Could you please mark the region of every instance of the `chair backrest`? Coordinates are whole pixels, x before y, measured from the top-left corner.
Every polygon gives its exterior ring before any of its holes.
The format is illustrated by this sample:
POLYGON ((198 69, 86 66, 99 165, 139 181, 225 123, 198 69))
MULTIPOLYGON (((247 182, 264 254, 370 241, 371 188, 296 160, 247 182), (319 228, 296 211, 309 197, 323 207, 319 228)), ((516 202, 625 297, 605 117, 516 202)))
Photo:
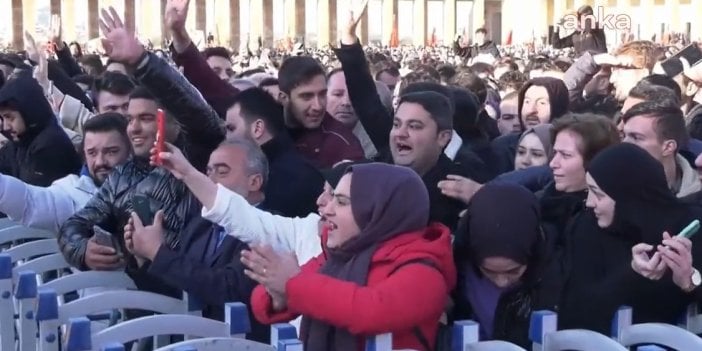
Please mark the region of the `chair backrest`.
POLYGON ((137 290, 136 286, 132 279, 125 273, 120 271, 86 271, 68 275, 52 280, 41 285, 39 289, 50 289, 55 291, 58 296, 72 292, 76 292, 84 289, 95 288, 122 288, 128 290, 137 290))
POLYGON ((3 252, 12 258, 12 262, 16 262, 20 260, 23 260, 56 253, 60 252, 57 239, 43 239, 29 242, 15 246, 3 252))
POLYGON ((548 310, 533 311, 530 318, 529 335, 529 339, 533 342, 533 351, 542 351, 545 340, 545 336, 548 334, 556 331, 558 319, 556 313, 548 310))
POLYGON ((47 239, 56 239, 56 234, 49 231, 25 227, 23 226, 17 225, 11 222, 0 222, 0 245, 2 245, 22 240, 47 239))
POLYGON ((700 312, 699 305, 696 303, 692 303, 694 304, 689 305, 686 311, 686 313, 681 324, 679 326, 687 330, 696 335, 702 334, 702 315, 700 312))
POLYGON ((282 351, 270 345, 239 338, 214 337, 216 338, 204 338, 185 341, 160 348, 154 351, 183 351, 187 350, 204 351, 222 351, 237 350, 260 351, 282 351))
POLYGON ((43 256, 30 260, 18 265, 13 268, 13 276, 16 280, 19 272, 28 271, 32 271, 39 275, 51 271, 57 271, 72 267, 65 259, 62 253, 55 253, 43 256))
POLYGON ((392 333, 385 333, 387 334, 382 334, 370 337, 366 340, 365 351, 393 351, 392 333))
POLYGON ((628 349, 609 337, 589 330, 560 330, 562 331, 553 332, 546 334, 542 350, 547 351, 578 350, 581 351, 627 351, 628 349))
POLYGON ((629 346, 641 344, 654 344, 661 345, 678 350, 702 350, 702 338, 695 335, 684 329, 671 325, 659 323, 644 323, 642 324, 634 324, 623 329, 620 336, 620 342, 625 346, 629 346))
POLYGON ((494 340, 492 341, 485 341, 469 344, 460 350, 475 351, 526 351, 525 349, 519 346, 505 341, 494 340))
POLYGON ((13 265, 11 257, 6 254, 0 254, 0 349, 5 350, 14 350, 15 339, 14 318, 14 305, 12 297, 13 292, 12 269, 13 265))
POLYGON ((285 323, 281 323, 277 324, 272 324, 271 329, 270 345, 277 346, 279 341, 284 340, 293 340, 298 338, 297 333, 297 329, 293 325, 285 323))
POLYGON ((37 296, 37 285, 36 274, 31 271, 26 271, 19 274, 15 291, 15 298, 18 303, 18 319, 19 351, 36 351, 36 335, 38 327, 35 318, 35 300, 37 296))
POLYGON ((65 351, 84 351, 100 348, 111 343, 125 343, 144 338, 162 335, 182 335, 194 337, 230 337, 247 333, 250 330, 238 330, 237 328, 248 323, 232 323, 234 319, 242 318, 241 314, 246 313, 244 317, 248 319, 246 306, 241 303, 226 303, 225 308, 225 314, 226 322, 221 322, 206 318, 187 315, 159 315, 144 317, 124 322, 91 335, 89 320, 85 317, 75 318, 70 319, 66 347, 65 351))
POLYGON ((182 300, 150 292, 134 290, 124 290, 122 291, 108 291, 83 297, 62 305, 58 307, 58 318, 59 324, 66 324, 70 318, 74 318, 88 315, 108 310, 119 309, 135 309, 165 314, 187 314, 187 304, 182 300))

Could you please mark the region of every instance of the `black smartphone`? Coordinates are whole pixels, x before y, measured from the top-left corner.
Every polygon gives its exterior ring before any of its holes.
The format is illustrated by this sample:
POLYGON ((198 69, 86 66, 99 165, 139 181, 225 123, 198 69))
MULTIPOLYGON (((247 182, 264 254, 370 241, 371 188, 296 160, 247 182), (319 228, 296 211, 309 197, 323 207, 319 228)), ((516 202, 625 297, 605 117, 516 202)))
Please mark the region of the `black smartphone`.
POLYGON ((106 246, 115 249, 118 255, 121 255, 121 248, 115 236, 109 232, 96 225, 93 226, 94 238, 96 243, 102 246, 106 246))
POLYGON ((155 212, 154 208, 157 207, 152 199, 145 195, 139 194, 135 194, 132 198, 132 203, 133 209, 139 217, 143 225, 146 226, 152 225, 155 217, 155 212))
POLYGON ((666 75, 670 77, 674 77, 683 72, 683 66, 680 60, 681 57, 686 59, 690 66, 693 66, 697 63, 702 60, 702 50, 697 46, 698 45, 694 43, 687 46, 669 58, 661 62, 661 68, 665 71, 666 75))

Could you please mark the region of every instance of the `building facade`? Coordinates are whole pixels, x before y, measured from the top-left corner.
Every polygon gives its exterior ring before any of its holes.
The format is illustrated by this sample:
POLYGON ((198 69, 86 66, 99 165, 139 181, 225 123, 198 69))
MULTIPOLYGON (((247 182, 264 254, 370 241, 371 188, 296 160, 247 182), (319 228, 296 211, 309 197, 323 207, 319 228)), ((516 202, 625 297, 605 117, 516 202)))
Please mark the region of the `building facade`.
MULTIPOLYGON (((630 23, 628 30, 638 38, 646 39, 671 31, 688 33, 694 41, 702 36, 702 28, 693 21, 695 14, 702 13, 702 0, 369 0, 369 9, 361 23, 359 33, 363 43, 387 44, 394 30, 402 43, 420 45, 432 42, 439 44, 450 44, 458 33, 467 32, 471 35, 478 27, 485 27, 496 42, 523 43, 548 37, 550 27, 564 15, 585 4, 592 5, 599 20, 604 23, 608 16, 620 19, 628 18, 630 23)), ((348 23, 349 13, 361 0, 191 0, 187 26, 197 42, 203 44, 208 36, 214 37, 215 44, 237 49, 246 42, 257 45, 259 37, 264 45, 269 46, 281 41, 304 39, 308 46, 323 46, 336 42, 339 31, 348 23)), ((0 0, 0 42, 20 49, 23 45, 23 30, 33 30, 41 38, 48 28, 51 14, 58 14, 62 18, 64 39, 84 43, 99 37, 98 18, 100 8, 113 6, 139 38, 158 47, 168 38, 162 21, 166 0, 0 0)), ((605 28, 610 43, 615 43, 625 30, 605 28)))

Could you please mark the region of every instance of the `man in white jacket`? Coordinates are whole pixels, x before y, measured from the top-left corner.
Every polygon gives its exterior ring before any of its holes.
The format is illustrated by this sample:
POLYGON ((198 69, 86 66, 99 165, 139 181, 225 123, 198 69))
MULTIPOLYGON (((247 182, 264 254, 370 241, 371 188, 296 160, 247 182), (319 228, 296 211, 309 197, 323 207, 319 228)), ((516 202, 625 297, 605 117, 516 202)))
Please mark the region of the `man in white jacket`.
POLYGON ((6 214, 11 220, 16 221, 27 227, 57 232, 62 224, 79 209, 83 207, 107 178, 113 169, 127 160, 131 153, 131 145, 126 133, 127 122, 123 115, 116 113, 105 113, 94 117, 85 122, 83 129, 84 133, 82 147, 85 162, 89 174, 76 175, 72 174, 57 180, 48 187, 40 187, 29 185, 13 177, 0 174, 0 211, 6 214))

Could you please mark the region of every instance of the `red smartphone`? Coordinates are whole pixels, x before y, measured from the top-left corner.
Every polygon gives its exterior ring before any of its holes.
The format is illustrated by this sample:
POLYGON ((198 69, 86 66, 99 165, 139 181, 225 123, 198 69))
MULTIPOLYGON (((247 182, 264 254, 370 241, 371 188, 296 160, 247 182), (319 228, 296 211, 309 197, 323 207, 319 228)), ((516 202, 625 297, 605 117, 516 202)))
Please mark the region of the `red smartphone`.
POLYGON ((160 158, 160 153, 164 151, 165 145, 165 112, 161 109, 157 109, 157 129, 156 144, 155 165, 161 165, 162 161, 160 158))

